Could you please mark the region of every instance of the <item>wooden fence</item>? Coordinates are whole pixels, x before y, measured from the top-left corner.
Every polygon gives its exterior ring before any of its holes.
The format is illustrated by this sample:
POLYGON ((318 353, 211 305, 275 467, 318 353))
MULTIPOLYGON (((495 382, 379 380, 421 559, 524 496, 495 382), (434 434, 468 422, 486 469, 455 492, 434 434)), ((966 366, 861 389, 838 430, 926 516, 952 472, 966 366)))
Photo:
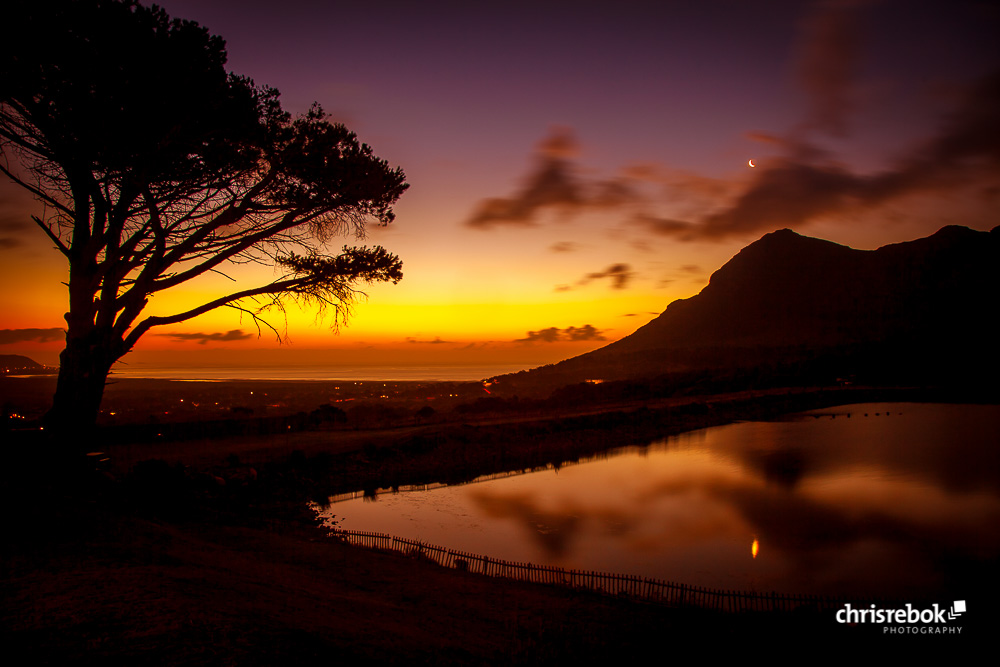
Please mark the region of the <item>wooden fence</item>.
POLYGON ((785 612, 797 610, 826 610, 842 607, 847 600, 855 604, 866 600, 755 592, 718 590, 629 575, 577 570, 501 560, 375 532, 336 530, 334 535, 351 544, 368 548, 397 552, 431 561, 442 566, 484 575, 535 583, 556 585, 674 606, 690 606, 726 612, 785 612))

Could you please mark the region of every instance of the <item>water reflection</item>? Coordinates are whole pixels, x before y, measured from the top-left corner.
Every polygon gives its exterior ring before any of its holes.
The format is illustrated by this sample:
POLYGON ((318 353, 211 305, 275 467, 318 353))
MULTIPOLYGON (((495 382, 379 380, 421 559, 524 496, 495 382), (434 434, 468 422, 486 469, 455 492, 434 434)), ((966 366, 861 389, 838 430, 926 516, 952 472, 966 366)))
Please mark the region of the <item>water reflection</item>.
POLYGON ((785 421, 742 423, 690 433, 602 459, 538 473, 416 493, 379 496, 378 502, 363 504, 358 500, 335 504, 330 509, 347 528, 381 531, 511 560, 632 573, 719 588, 843 594, 918 595, 964 584, 1000 557, 1000 460, 995 446, 1000 427, 1000 410, 995 406, 871 404, 807 413, 785 421), (746 558, 747 544, 752 544, 752 558, 746 558))

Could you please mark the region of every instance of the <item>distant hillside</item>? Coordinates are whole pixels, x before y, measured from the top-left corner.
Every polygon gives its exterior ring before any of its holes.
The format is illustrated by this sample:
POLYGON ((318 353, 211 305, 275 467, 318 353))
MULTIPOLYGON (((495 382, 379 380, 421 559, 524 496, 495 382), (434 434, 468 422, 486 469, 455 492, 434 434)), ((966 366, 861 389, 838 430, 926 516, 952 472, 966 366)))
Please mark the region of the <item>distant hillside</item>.
POLYGON ((727 370, 822 363, 829 373, 879 372, 919 380, 924 374, 975 375, 997 366, 994 315, 1000 283, 1000 227, 986 233, 951 225, 926 238, 864 251, 782 230, 770 233, 741 251, 710 277, 710 283, 696 296, 671 303, 661 315, 633 333, 596 351, 507 379, 554 385, 593 379, 628 379, 711 369, 727 370))
POLYGON ((27 357, 20 355, 0 355, 0 375, 37 374, 44 374, 55 373, 57 369, 44 366, 27 357))

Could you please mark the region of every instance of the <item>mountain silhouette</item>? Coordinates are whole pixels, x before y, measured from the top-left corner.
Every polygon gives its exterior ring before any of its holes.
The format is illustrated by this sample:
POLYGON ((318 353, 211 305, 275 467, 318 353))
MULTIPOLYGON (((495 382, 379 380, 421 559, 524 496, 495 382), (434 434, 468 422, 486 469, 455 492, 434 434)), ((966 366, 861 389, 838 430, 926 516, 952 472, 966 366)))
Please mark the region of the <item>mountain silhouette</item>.
POLYGON ((949 226, 926 238, 865 251, 801 235, 787 229, 771 232, 741 251, 711 276, 710 282, 697 296, 672 302, 662 314, 630 335, 597 350, 529 373, 534 381, 563 384, 591 379, 618 380, 717 369, 802 366, 825 369, 832 374, 877 373, 892 375, 896 381, 918 381, 925 376, 974 377, 989 367, 996 368, 994 315, 1000 271, 1000 227, 986 233, 959 226, 949 226))
POLYGON ((15 374, 46 374, 55 372, 56 369, 50 368, 36 362, 28 357, 20 355, 0 355, 0 375, 15 374))

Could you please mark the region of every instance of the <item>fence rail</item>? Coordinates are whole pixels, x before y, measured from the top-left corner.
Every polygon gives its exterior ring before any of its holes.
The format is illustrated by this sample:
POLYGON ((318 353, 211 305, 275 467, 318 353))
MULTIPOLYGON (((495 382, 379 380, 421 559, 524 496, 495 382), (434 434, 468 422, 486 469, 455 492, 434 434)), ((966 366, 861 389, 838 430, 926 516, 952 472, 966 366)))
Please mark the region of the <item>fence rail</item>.
POLYGON ((380 533, 363 531, 335 530, 335 536, 353 545, 374 549, 397 552, 431 561, 441 566, 484 575, 534 583, 556 585, 674 606, 690 606, 726 612, 785 612, 803 609, 819 611, 841 607, 846 602, 859 603, 867 600, 789 594, 718 590, 631 575, 579 570, 507 561, 380 533))

